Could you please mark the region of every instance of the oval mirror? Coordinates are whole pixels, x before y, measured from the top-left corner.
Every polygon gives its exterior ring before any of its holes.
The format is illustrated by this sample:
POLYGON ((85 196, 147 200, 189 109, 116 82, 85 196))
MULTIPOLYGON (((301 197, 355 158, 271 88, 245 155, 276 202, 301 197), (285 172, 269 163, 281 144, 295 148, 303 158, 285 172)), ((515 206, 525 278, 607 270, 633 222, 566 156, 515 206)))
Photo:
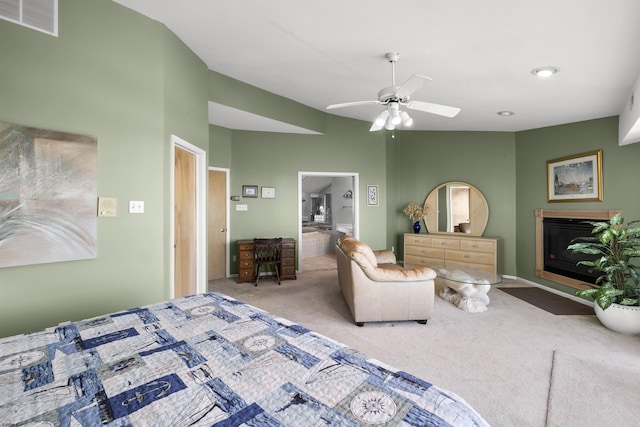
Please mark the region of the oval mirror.
POLYGON ((424 218, 428 233, 464 233, 475 236, 481 236, 485 230, 489 214, 488 205, 484 196, 476 187, 464 182, 446 182, 434 188, 425 200, 424 209, 424 218))

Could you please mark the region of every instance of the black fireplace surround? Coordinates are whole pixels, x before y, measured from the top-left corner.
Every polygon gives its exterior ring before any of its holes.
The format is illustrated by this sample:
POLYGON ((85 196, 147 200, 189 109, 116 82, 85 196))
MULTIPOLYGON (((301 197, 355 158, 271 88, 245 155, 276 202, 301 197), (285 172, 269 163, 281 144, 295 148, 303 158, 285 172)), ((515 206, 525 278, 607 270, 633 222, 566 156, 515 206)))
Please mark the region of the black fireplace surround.
POLYGON ((593 260, 597 258, 597 255, 589 255, 578 253, 575 254, 566 248, 571 244, 573 240, 579 237, 589 237, 593 228, 591 224, 587 223, 588 219, 558 218, 543 218, 543 225, 544 255, 544 270, 553 273, 568 277, 588 283, 595 284, 596 280, 602 273, 596 271, 590 272, 588 268, 577 263, 582 260, 593 260))

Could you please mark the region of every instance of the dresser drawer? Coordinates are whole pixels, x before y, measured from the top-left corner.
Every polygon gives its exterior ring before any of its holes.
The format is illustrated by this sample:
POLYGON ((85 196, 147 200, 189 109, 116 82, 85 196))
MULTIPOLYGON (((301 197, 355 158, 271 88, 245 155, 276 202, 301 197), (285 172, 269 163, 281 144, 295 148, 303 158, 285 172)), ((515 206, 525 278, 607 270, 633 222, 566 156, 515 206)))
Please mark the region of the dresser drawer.
POLYGON ((241 251, 249 251, 253 252, 254 246, 253 242, 248 242, 244 243, 240 242, 239 244, 238 242, 238 250, 241 251))
POLYGON ((473 252, 465 251, 447 250, 445 256, 447 260, 458 261, 463 261, 468 263, 483 264, 494 264, 494 255, 490 253, 473 252))
POLYGON ((288 266, 294 266, 295 268, 295 259, 293 258, 282 258, 281 260, 281 264, 283 267, 288 266))
POLYGON ((284 248, 283 246, 281 254, 281 258, 295 258, 295 248, 284 248))
POLYGON ((442 258, 433 258, 421 256, 409 255, 405 256, 404 265, 409 268, 412 266, 426 266, 428 267, 438 265, 442 265, 444 261, 442 258))
POLYGON ((460 249, 460 240, 458 239, 436 238, 432 238, 431 246, 435 248, 438 247, 438 248, 453 249, 460 249))
POLYGON ((467 240, 460 240, 460 248, 461 250, 478 252, 495 253, 496 250, 494 241, 467 240))
POLYGON ((407 245, 425 247, 430 247, 431 245, 431 237, 428 237, 415 234, 410 236, 408 235, 405 236, 405 240, 404 244, 407 245))
POLYGON ((254 258, 254 252, 252 251, 240 251, 239 254, 239 258, 241 261, 244 260, 253 260, 254 258))
POLYGON ((413 246, 406 246, 405 251, 405 256, 410 255, 421 256, 435 258, 444 259, 444 249, 440 248, 436 248, 413 246))
POLYGON ((291 265, 292 266, 285 266, 283 263, 280 273, 281 277, 291 276, 295 276, 295 266, 291 265))
POLYGON ((253 269, 254 267, 254 260, 252 256, 251 258, 245 259, 241 259, 239 262, 239 268, 242 269, 253 269))
POLYGON ((240 269, 239 272, 239 280, 252 281, 254 280, 254 272, 253 268, 249 269, 240 269))

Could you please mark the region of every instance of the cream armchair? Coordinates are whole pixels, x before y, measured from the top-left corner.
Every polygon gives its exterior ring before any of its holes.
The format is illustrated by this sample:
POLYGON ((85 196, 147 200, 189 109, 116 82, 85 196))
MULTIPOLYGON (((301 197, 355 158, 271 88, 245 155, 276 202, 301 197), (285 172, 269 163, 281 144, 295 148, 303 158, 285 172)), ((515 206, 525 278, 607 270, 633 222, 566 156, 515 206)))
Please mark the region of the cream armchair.
POLYGON ((414 320, 424 324, 431 317, 434 301, 434 287, 435 271, 427 267, 420 267, 405 269, 397 265, 395 255, 390 251, 372 251, 369 246, 350 236, 342 236, 336 242, 338 277, 342 293, 357 325, 362 326, 364 322, 414 320))

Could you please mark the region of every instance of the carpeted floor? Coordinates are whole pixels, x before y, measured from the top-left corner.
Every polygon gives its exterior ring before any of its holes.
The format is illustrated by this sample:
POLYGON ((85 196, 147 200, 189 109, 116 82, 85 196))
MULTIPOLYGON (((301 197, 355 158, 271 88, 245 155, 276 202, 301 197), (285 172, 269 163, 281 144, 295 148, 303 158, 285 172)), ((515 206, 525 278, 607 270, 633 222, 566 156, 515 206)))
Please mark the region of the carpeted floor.
POLYGON ((559 351, 554 353, 547 420, 546 425, 550 427, 583 426, 595 425, 594 420, 607 420, 602 425, 619 427, 640 425, 640 385, 640 363, 620 365, 610 363, 605 357, 599 360, 576 356, 566 352, 559 351), (592 380, 595 375, 606 379, 606 381, 597 383, 592 380), (565 396, 573 396, 568 401, 565 396))
POLYGON ((594 315, 594 311, 592 307, 555 294, 540 288, 528 286, 530 287, 511 287, 497 288, 507 293, 532 305, 556 315, 594 315))
MULTIPOLYGON (((581 389, 567 391, 574 381, 588 382, 590 388, 629 394, 640 401, 637 370, 625 369, 639 364, 640 338, 621 335, 605 329, 593 315, 555 315, 503 292, 506 287, 524 287, 525 283, 507 279, 496 289, 491 289, 489 309, 482 313, 466 313, 440 298, 435 298, 434 313, 426 326, 413 322, 389 322, 367 323, 362 327, 356 327, 340 291, 335 268, 299 272, 297 280, 283 281, 281 285, 269 280, 261 281, 257 288, 251 283, 238 283, 230 279, 211 281, 208 290, 226 294, 280 316, 355 348, 378 360, 410 373, 459 395, 478 411, 492 426, 545 427, 601 426, 610 425, 607 412, 599 412, 591 399, 580 399, 581 389), (611 384, 609 378, 585 364, 583 369, 574 370, 569 358, 557 359, 565 355, 614 367, 637 381, 611 384), (580 420, 580 424, 562 422, 573 419, 580 420), (592 415, 587 422, 583 423, 586 412, 592 415)), ((606 400, 621 418, 616 426, 635 426, 640 424, 635 412, 624 410, 623 403, 616 402, 612 395, 606 400)))

